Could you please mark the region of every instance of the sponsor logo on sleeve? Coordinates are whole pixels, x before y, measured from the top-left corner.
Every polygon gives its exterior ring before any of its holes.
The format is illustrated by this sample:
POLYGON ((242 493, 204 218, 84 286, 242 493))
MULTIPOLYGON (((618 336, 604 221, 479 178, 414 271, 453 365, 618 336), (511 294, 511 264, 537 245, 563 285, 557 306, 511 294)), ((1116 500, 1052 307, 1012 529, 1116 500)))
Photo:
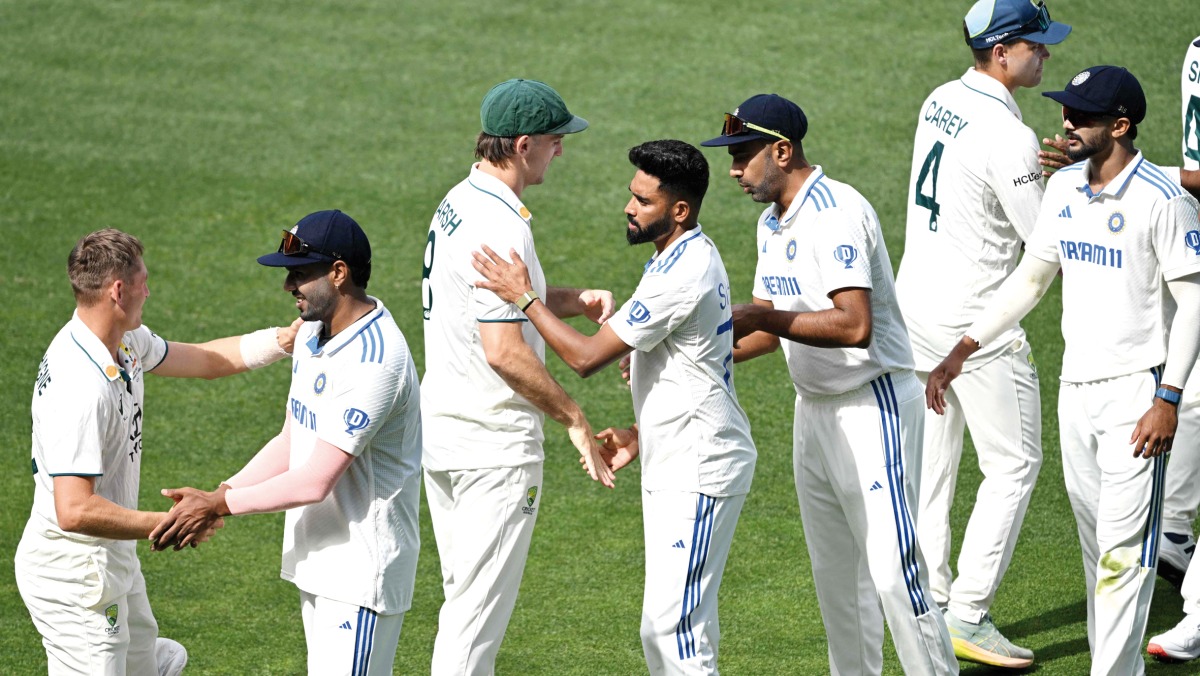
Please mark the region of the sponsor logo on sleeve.
POLYGON ((650 319, 651 314, 644 304, 639 301, 634 301, 631 307, 626 321, 631 326, 635 324, 644 323, 650 319))
POLYGON ((356 408, 348 408, 344 414, 343 419, 347 427, 345 432, 352 437, 355 432, 364 429, 369 425, 370 419, 368 413, 356 408))
POLYGON ((1200 255, 1200 231, 1193 229, 1186 232, 1184 237, 1185 243, 1196 255, 1200 255))
POLYGON ((853 263, 857 260, 858 256, 857 249, 853 246, 844 244, 837 247, 834 251, 834 256, 836 260, 844 264, 844 269, 851 269, 853 263))

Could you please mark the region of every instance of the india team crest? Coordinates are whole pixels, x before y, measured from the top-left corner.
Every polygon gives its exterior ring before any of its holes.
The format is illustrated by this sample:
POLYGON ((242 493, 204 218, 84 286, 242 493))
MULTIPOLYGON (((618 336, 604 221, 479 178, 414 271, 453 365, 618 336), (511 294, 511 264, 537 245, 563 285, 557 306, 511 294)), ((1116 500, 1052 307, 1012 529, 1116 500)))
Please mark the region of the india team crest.
POLYGON ((1125 218, 1121 212, 1115 212, 1109 216, 1107 225, 1110 232, 1117 234, 1121 232, 1125 226, 1125 218))
POLYGON ((797 245, 795 239, 791 239, 788 243, 786 249, 786 257, 788 261, 792 261, 795 257, 797 252, 797 245))
POLYGON ((1072 80, 1071 83, 1073 86, 1077 86, 1081 85, 1089 79, 1091 74, 1089 70, 1085 70, 1076 75, 1072 80))
POLYGON ((314 393, 318 395, 322 395, 327 383, 327 378, 326 374, 322 372, 316 378, 313 385, 314 393))
POLYGON ((118 620, 119 609, 117 604, 112 604, 105 609, 105 617, 110 627, 114 627, 118 620))
POLYGON ((851 269, 852 265, 858 256, 856 248, 850 245, 843 245, 837 246, 834 252, 835 259, 844 264, 845 269, 851 269))
POLYGON ((1193 229, 1186 232, 1184 237, 1186 246, 1188 246, 1196 255, 1200 255, 1200 231, 1193 229))

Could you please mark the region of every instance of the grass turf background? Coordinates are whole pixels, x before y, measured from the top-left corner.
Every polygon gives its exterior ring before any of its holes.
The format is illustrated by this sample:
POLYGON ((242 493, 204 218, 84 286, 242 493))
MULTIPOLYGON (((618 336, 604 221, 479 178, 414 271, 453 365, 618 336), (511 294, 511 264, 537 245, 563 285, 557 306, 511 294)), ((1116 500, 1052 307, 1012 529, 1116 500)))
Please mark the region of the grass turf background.
MULTIPOLYGON (((278 231, 314 209, 341 208, 354 216, 371 235, 376 261, 370 291, 388 303, 421 365, 420 259, 429 218, 441 197, 469 169, 481 98, 491 84, 518 75, 550 82, 593 127, 567 140, 545 183, 526 192, 547 277, 555 285, 610 288, 622 299, 634 289, 649 249, 625 246, 622 210, 631 173, 624 151, 644 140, 674 136, 695 143, 718 132, 722 113, 755 92, 776 92, 800 102, 811 120, 805 153, 833 177, 856 186, 879 211, 895 266, 901 258, 906 187, 916 109, 929 91, 970 65, 958 26, 970 2, 599 2, 287 3, 69 2, 0 2, 0 231, 4 239, 0 283, 9 323, 0 359, 10 383, 0 401, 0 674, 44 673, 45 656, 13 582, 11 560, 31 503, 28 402, 40 355, 74 307, 63 270, 66 254, 78 236, 100 227, 119 226, 144 240, 151 277, 145 323, 171 340, 195 342, 287 322, 295 315, 278 271, 257 266, 252 258, 277 246, 278 231)), ((562 429, 549 423, 543 507, 518 603, 497 663, 500 674, 632 674, 645 671, 638 636, 642 552, 638 476, 627 469, 611 493, 583 480, 562 429)), ((723 583, 721 665, 727 674, 813 674, 827 672, 825 645, 791 480, 790 442, 792 391, 779 354, 737 367, 738 393, 751 418, 760 457, 723 583)), ((305 653, 296 590, 278 578, 282 516, 236 518, 206 547, 182 553, 140 554, 161 633, 183 641, 191 655, 189 674, 302 673, 305 653)), ((1042 374, 1046 460, 1013 562, 993 610, 1007 636, 1036 650, 1040 674, 1083 674, 1088 669, 1083 581, 1073 519, 1064 494, 1054 411, 1061 345, 1057 287, 1026 321, 1042 374)), ((166 508, 158 488, 181 485, 210 487, 236 470, 278 429, 287 387, 287 368, 279 366, 220 382, 148 380, 142 508, 166 508)), ((1130 3, 1058 0, 1052 14, 1075 27, 1047 64, 1042 90, 1061 88, 1080 68, 1105 62, 1128 66, 1143 82, 1151 109, 1138 140, 1150 159, 1166 166, 1179 162, 1179 69, 1184 47, 1200 30, 1189 0, 1130 3)), ((759 209, 728 180, 726 154, 706 150, 714 176, 701 220, 722 251, 739 301, 748 301, 755 257, 752 225, 759 209)), ((396 674, 427 673, 441 594, 435 546, 425 509, 416 593, 396 657, 396 674)), ((631 422, 628 393, 613 371, 582 382, 551 356, 550 367, 599 427, 631 422)), ((1059 130, 1059 107, 1028 89, 1017 94, 1028 123, 1042 136, 1059 130)), ((1178 596, 1160 581, 1148 631, 1172 627, 1180 612, 1178 596)), ((964 461, 953 521, 960 534, 980 477, 970 457, 964 461)), ((1151 673, 1194 673, 1193 667, 1151 665, 1151 673)), ((889 647, 885 672, 900 673, 889 647)))

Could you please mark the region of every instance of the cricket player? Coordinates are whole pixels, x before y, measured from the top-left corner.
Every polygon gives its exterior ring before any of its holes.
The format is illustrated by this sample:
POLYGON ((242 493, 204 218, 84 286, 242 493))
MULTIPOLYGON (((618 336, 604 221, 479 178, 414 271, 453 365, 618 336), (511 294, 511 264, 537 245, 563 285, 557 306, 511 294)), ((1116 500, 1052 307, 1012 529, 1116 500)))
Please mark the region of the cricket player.
MULTIPOLYGON (((1049 46, 1064 41, 1072 27, 1051 20, 1045 5, 1022 0, 978 0, 963 22, 964 37, 974 56, 974 66, 957 79, 938 87, 926 98, 918 114, 910 178, 905 249, 895 286, 912 345, 917 375, 922 383, 1013 269, 1033 229, 1044 190, 1038 159, 1037 135, 1025 125, 1013 94, 1019 88, 1039 85, 1049 46)), ((1033 664, 1033 652, 1010 642, 994 625, 989 611, 1011 558, 1042 461, 1039 383, 1030 345, 1023 329, 1017 324, 964 365, 964 372, 947 393, 946 415, 925 414, 917 535, 928 562, 932 600, 943 609, 957 658, 1008 668, 1025 668, 1033 664), (969 427, 983 477, 963 539, 953 585, 949 562, 951 545, 950 514, 963 447, 964 427, 969 427)))
POLYGON ((1026 255, 952 351, 930 375, 925 396, 935 411, 944 410, 946 390, 970 355, 989 346, 1034 306, 1061 269, 1063 277, 1063 358, 1058 413, 1066 487, 1077 520, 1088 590, 1088 632, 1093 674, 1143 674, 1141 652, 1158 559, 1165 457, 1173 445, 1182 386, 1194 363, 1200 339, 1200 231, 1196 200, 1141 155, 1132 144, 1147 110, 1139 81, 1123 67, 1097 66, 1079 72, 1063 90, 1043 94, 1062 104, 1068 155, 1076 164, 1059 170, 1051 177, 1026 255))
MULTIPOLYGON (((186 651, 176 642, 159 637, 136 552, 136 540, 147 538, 166 513, 137 509, 143 447, 144 373, 151 372, 166 376, 215 378, 262 366, 287 355, 295 329, 271 329, 196 345, 166 341, 141 324, 143 309, 149 294, 143 245, 136 237, 114 229, 103 229, 80 238, 68 257, 67 271, 76 300, 76 312, 51 342, 40 364, 32 396, 32 439, 33 507, 15 555, 16 585, 42 638, 50 674, 156 675, 179 674, 188 660, 186 651)), ((222 525, 219 519, 198 530, 190 544, 204 542, 222 525)))
POLYGON ((481 278, 472 266, 472 253, 486 244, 499 251, 517 250, 528 264, 535 292, 558 317, 585 314, 597 322, 608 318, 614 306, 611 292, 547 287, 534 246, 531 213, 521 199, 526 187, 542 183, 551 161, 562 153, 563 136, 584 131, 588 122, 570 113, 561 97, 548 84, 516 78, 496 85, 485 95, 480 112, 482 127, 475 153, 480 162, 443 198, 431 221, 424 255, 423 298, 426 371, 422 382, 425 488, 441 564, 445 602, 441 608, 432 661, 432 675, 490 675, 514 605, 542 495, 543 419, 546 414, 565 426, 593 478, 612 486, 612 472, 604 462, 585 414, 548 372, 544 364, 544 342, 522 313, 490 292, 473 286, 481 278))
POLYGON ((543 303, 525 296, 533 285, 521 255, 510 248, 511 265, 489 247, 475 256, 476 269, 488 279, 476 284, 517 305, 560 357, 584 378, 633 352, 630 366, 635 425, 624 429, 609 428, 600 433, 614 471, 640 456, 642 463, 642 494, 646 573, 640 638, 651 675, 717 674, 719 632, 717 596, 737 521, 752 479, 756 456, 747 418, 737 400, 731 364, 733 341, 729 280, 715 244, 703 233, 698 218, 708 183, 708 164, 697 148, 676 139, 647 142, 629 150, 629 160, 637 170, 629 186, 631 197, 625 209, 629 244, 653 243, 655 250, 633 295, 595 335, 585 336, 560 320, 543 303))
POLYGON ((801 144, 809 124, 800 106, 775 94, 753 96, 725 117, 722 135, 701 144, 727 147, 732 160, 730 174, 755 201, 768 205, 757 220, 758 260, 751 304, 733 309, 737 361, 777 350, 781 342, 795 388, 794 469, 802 521, 828 640, 832 674, 879 674, 882 670, 883 621, 886 616, 901 665, 907 674, 958 674, 958 666, 942 614, 930 595, 924 559, 917 542, 914 513, 918 492, 923 413, 908 335, 896 301, 891 266, 878 219, 871 205, 852 187, 828 178, 820 166, 808 164, 801 144))
POLYGON ((310 213, 284 234, 278 251, 258 258, 260 265, 287 268, 283 289, 293 296, 302 321, 293 355, 291 386, 283 429, 238 472, 210 493, 187 487, 162 491, 178 503, 151 535, 158 548, 186 545, 190 534, 225 516, 286 511, 281 577, 299 587, 309 675, 390 676, 405 613, 411 605, 419 546, 418 526, 421 442, 420 395, 415 366, 404 336, 381 301, 365 293, 372 272, 370 240, 353 218, 337 209, 310 213))

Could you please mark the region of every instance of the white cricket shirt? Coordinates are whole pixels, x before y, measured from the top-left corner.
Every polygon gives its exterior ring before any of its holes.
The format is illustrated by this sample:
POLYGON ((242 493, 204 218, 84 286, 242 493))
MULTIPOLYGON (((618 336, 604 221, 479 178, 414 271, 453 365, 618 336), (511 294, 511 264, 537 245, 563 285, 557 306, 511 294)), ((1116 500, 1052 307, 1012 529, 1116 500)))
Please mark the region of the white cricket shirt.
POLYGON ((756 460, 756 451, 745 412, 738 403, 733 379, 732 346, 732 318, 728 277, 717 248, 697 225, 647 262, 642 278, 632 296, 608 322, 619 338, 634 349, 630 367, 630 380, 635 416, 638 423, 643 489, 696 492, 715 497, 748 494, 756 460))
POLYGON ((816 166, 782 218, 773 204, 761 213, 758 224, 758 259, 753 296, 771 302, 777 310, 808 312, 833 309, 830 292, 847 288, 871 289, 873 332, 869 348, 820 348, 782 339, 785 357, 796 389, 802 396, 827 396, 847 393, 886 373, 914 368, 907 331, 896 301, 893 274, 878 218, 870 204, 852 186, 826 178, 821 167, 816 166))
POLYGON ((1200 224, 1197 220, 1197 202, 1140 153, 1099 194, 1093 194, 1087 182, 1091 161, 1068 166, 1051 177, 1035 231, 1028 245, 1028 255, 1061 265, 1063 274, 1063 306, 1062 329, 1065 344, 1061 379, 1067 382, 1090 382, 1125 375, 1162 365, 1166 359, 1167 329, 1175 308, 1164 283, 1200 271, 1200 224))
MULTIPOLYGON (((909 185, 905 249, 895 285, 911 340, 916 368, 929 372, 952 350, 994 293, 1017 265, 1022 245, 1033 230, 1044 191, 1035 133, 1022 123, 1021 113, 1010 92, 998 81, 971 68, 959 79, 940 86, 927 97, 918 115, 909 185)), ((1015 340, 1024 340, 1024 332, 1019 325, 1008 330, 965 362, 964 370, 970 370, 1007 351, 1015 340)))
MULTIPOLYGON (((59 527, 54 502, 54 476, 96 477, 94 493, 126 509, 137 510, 142 448, 144 372, 157 366, 166 357, 167 343, 144 326, 123 335, 116 362, 98 337, 76 315, 55 335, 40 364, 32 398, 32 466, 35 489, 33 507, 16 555, 28 568, 48 577, 63 575, 74 581, 97 566, 104 582, 94 590, 114 596, 128 592, 139 569, 135 540, 113 540, 64 531, 59 527)), ((85 606, 100 602, 96 599, 71 599, 85 606)))
POLYGON ((321 345, 321 322, 306 322, 296 336, 287 414, 291 437, 290 468, 305 464, 319 438, 356 457, 323 502, 286 510, 282 575, 305 592, 392 615, 410 608, 419 547, 418 521, 422 432, 420 422, 420 394, 416 372, 406 340, 388 311, 377 298, 375 309, 321 345))
POLYGON ((506 184, 474 166, 468 178, 454 187, 441 202, 431 222, 425 253, 423 273, 424 334, 426 371, 421 385, 425 444, 423 465, 433 471, 517 466, 542 460, 543 412, 509 387, 487 362, 479 334, 480 322, 520 322, 524 339, 544 362, 545 344, 540 335, 515 305, 500 300, 494 293, 473 286, 483 278, 472 266, 472 252, 480 251, 485 243, 507 260, 510 249, 515 249, 527 266, 534 290, 544 299, 546 286, 530 227, 531 213, 506 184))
POLYGON ((1183 168, 1191 170, 1200 170, 1200 36, 1190 44, 1184 60, 1181 77, 1182 111, 1183 135, 1182 140, 1183 168))

